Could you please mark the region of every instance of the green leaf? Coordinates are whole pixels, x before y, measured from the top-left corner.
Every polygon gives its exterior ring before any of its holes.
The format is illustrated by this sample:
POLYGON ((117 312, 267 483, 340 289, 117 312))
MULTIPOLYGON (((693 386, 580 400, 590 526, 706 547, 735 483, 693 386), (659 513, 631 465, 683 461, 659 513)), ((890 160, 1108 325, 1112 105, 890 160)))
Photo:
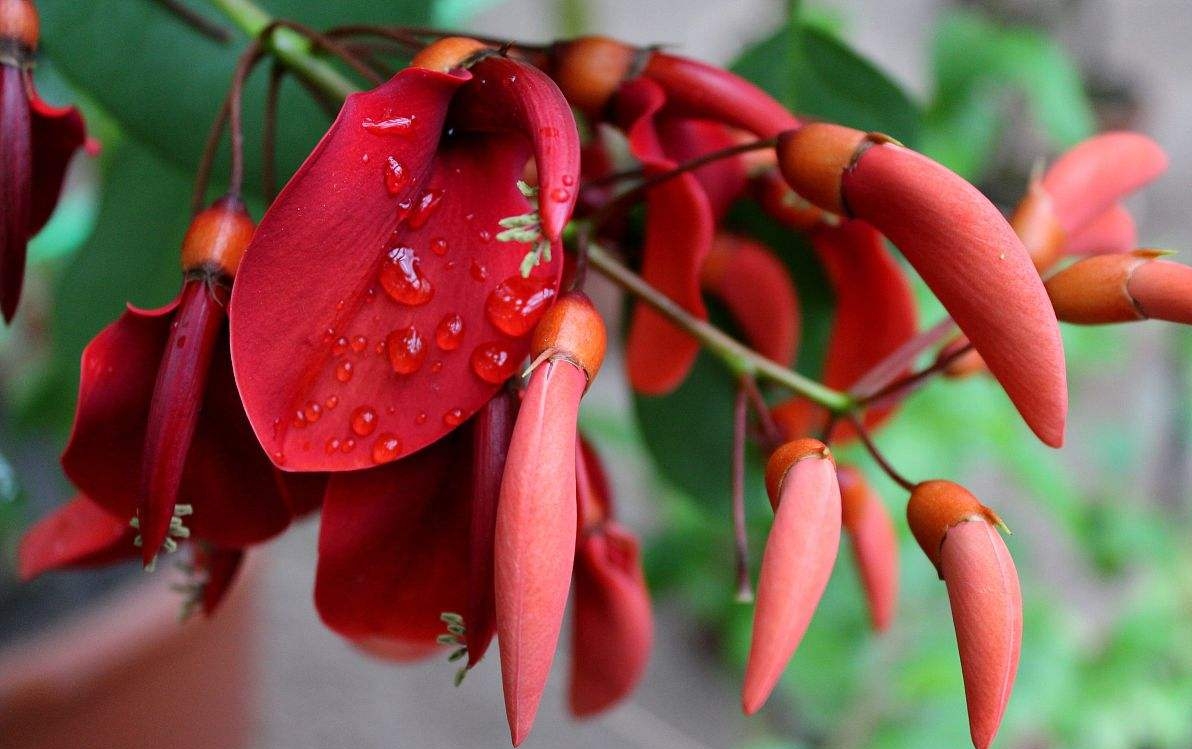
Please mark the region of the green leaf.
POLYGON ((922 123, 919 108, 900 87, 878 68, 821 27, 803 22, 792 22, 773 35, 749 47, 731 67, 734 71, 756 83, 798 114, 824 119, 864 130, 884 132, 912 146, 918 142, 922 123))
MULTIPOLYGON (((232 43, 222 45, 198 34, 151 0, 92 0, 41 4, 43 50, 64 77, 84 91, 121 123, 128 135, 150 146, 159 156, 192 172, 198 162, 207 131, 229 85, 237 57, 247 45, 247 39, 237 32, 232 43)), ((261 0, 261 5, 275 17, 292 19, 316 28, 353 23, 418 24, 428 21, 430 3, 424 0, 396 3, 386 0, 357 0, 349 4, 314 0, 261 0)), ((279 174, 288 175, 312 148, 328 124, 327 116, 291 81, 282 96, 279 135, 279 174)), ((258 71, 246 92, 245 125, 249 150, 255 153, 262 119, 260 103, 264 98, 266 73, 258 71)), ((247 158, 247 184, 253 189, 259 182, 259 158, 247 158)), ((217 13, 204 9, 204 14, 217 23, 228 24, 217 13)), ((216 168, 215 177, 220 180, 227 169, 216 168)))

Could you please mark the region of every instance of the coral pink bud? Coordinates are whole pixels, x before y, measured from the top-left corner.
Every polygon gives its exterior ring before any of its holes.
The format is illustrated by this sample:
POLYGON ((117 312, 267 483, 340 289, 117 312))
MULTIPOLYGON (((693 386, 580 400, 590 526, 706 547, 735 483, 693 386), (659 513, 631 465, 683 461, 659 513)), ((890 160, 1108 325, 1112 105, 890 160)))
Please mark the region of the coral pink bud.
POLYGON ((578 109, 598 119, 619 86, 630 76, 636 60, 642 52, 624 43, 607 37, 589 36, 555 44, 551 50, 551 75, 570 103, 578 109))
POLYGON ((35 6, 31 0, 0 0, 0 41, 13 41, 20 45, 30 52, 36 51, 38 45, 40 28, 39 16, 35 6))
POLYGON ((423 49, 411 60, 410 67, 416 67, 442 73, 466 66, 484 54, 493 51, 489 46, 477 40, 465 37, 445 37, 434 42, 423 49))
POLYGON ((1101 324, 1136 321, 1150 318, 1192 324, 1192 267, 1158 259, 1167 253, 1156 250, 1141 250, 1131 253, 1100 255, 1081 260, 1053 276, 1046 284, 1058 317, 1065 322, 1084 324, 1101 324))
POLYGON ((1124 252, 1129 252, 1138 246, 1136 225, 1129 211, 1122 204, 1117 204, 1094 219, 1069 239, 1064 249, 1068 255, 1091 255, 1124 252))
POLYGON ((1058 327, 1041 282, 1027 252, 999 211, 974 187, 938 163, 894 143, 837 126, 815 124, 782 135, 778 143, 779 165, 794 190, 813 202, 869 222, 897 245, 976 347, 1030 427, 1046 443, 1055 447, 1062 443, 1067 404, 1064 357, 1058 327))
POLYGON ((842 518, 841 501, 835 466, 827 447, 815 440, 803 439, 783 445, 770 457, 766 472, 766 484, 775 514, 763 557, 757 590, 751 643, 742 692, 742 705, 746 714, 754 714, 765 703, 802 639, 830 577, 838 550, 842 518))
POLYGON ((1065 249, 1068 239, 1068 235, 1056 217, 1054 201, 1038 181, 1032 181, 1027 194, 1019 204, 1011 218, 1011 225, 1027 250, 1037 270, 1042 273, 1052 266, 1061 256, 1065 249))
POLYGON ((897 537, 892 520, 883 502, 856 468, 842 466, 837 471, 841 494, 843 527, 850 535, 854 557, 868 603, 873 628, 880 632, 886 630, 893 619, 897 603, 899 562, 897 537))
POLYGON ((946 585, 955 628, 965 688, 972 741, 977 749, 986 749, 994 740, 1011 692, 1019 660, 1022 631, 1022 601, 1016 569, 997 528, 1002 522, 961 486, 947 481, 928 481, 916 486, 907 507, 908 521, 921 546, 935 565, 946 585))

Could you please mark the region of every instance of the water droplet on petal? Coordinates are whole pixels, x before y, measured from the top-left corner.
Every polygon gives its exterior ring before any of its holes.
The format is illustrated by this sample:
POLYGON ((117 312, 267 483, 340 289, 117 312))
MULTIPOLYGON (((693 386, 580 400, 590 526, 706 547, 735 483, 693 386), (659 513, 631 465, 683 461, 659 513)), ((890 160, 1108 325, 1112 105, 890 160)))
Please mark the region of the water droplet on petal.
POLYGON ((454 408, 445 412, 443 416, 443 423, 449 426, 457 426, 463 422, 464 418, 462 409, 458 408, 454 408))
POLYGON ((406 375, 414 373, 420 369, 428 353, 425 343, 421 335, 412 325, 406 328, 390 332, 387 337, 387 349, 389 361, 395 373, 406 375))
POLYGON ((365 437, 371 434, 376 428, 378 421, 378 417, 376 412, 373 408, 366 406, 361 406, 354 410, 351 419, 351 429, 358 436, 365 437))
POLYGON ((354 366, 351 361, 340 361, 336 368, 335 376, 338 381, 342 383, 347 383, 352 379, 354 366))
POLYGON ((498 342, 491 342, 482 345, 473 350, 470 361, 473 372, 484 381, 493 384, 500 384, 514 374, 517 364, 513 356, 505 344, 498 342))
POLYGON ((428 415, 424 412, 419 412, 415 418, 415 424, 421 425, 426 423, 428 419, 428 415))
POLYGON ((349 438, 344 440, 342 444, 340 449, 342 453, 347 454, 354 450, 356 443, 355 439, 349 438))
POLYGON ((459 347, 464 331, 464 324, 462 319, 458 314, 448 313, 440 321, 436 329, 436 342, 439 348, 445 351, 451 351, 459 347))
POLYGON ((341 441, 336 438, 330 438, 325 444, 325 452, 328 454, 332 454, 341 448, 341 441))
POLYGON ((523 336, 530 332, 548 308, 555 295, 555 290, 547 281, 515 275, 506 279, 491 292, 486 301, 486 314, 490 322, 500 331, 511 336, 523 336))
POLYGON ((303 410, 299 408, 295 413, 291 423, 294 428, 301 428, 307 426, 307 421, 303 410))
POLYGON ((387 260, 382 263, 380 274, 380 282, 384 290, 394 301, 411 306, 418 306, 426 304, 433 298, 434 288, 428 279, 421 274, 418 260, 413 249, 408 247, 396 247, 389 251, 387 260))
POLYGON ((448 250, 448 243, 446 239, 442 237, 436 237, 431 241, 430 246, 433 253, 438 256, 442 256, 446 254, 448 250))
POLYGON ((357 335, 352 338, 350 345, 352 350, 357 353, 363 352, 367 346, 367 338, 362 335, 357 335))
POLYGON ((482 264, 475 260, 473 260, 470 269, 470 273, 473 279, 478 282, 482 282, 486 280, 488 276, 487 268, 482 264))
POLYGON ((384 180, 385 186, 390 195, 396 196, 401 193, 410 181, 410 177, 407 173, 403 165, 393 156, 389 156, 384 171, 384 180))
POLYGON ((478 238, 481 243, 486 243, 490 241, 492 237, 492 235, 490 231, 483 229, 478 232, 478 238))
POLYGON ((303 409, 303 415, 308 423, 314 423, 318 421, 322 414, 322 406, 314 401, 309 401, 303 409))
POLYGON ((565 203, 570 199, 571 195, 570 191, 564 188, 555 188, 550 193, 551 200, 561 203, 565 203))
POLYGON ((335 339, 332 345, 332 354, 336 356, 344 354, 347 350, 349 346, 348 340, 344 336, 339 338, 335 339))
POLYGON ((394 117, 378 120, 366 118, 361 123, 364 130, 379 135, 408 135, 415 127, 416 115, 394 117))
POLYGON ((286 460, 285 456, 283 452, 278 451, 273 453, 273 459, 276 464, 280 466, 285 464, 286 460))
POLYGON ((444 366, 442 361, 436 361, 431 364, 430 370, 432 373, 437 374, 441 372, 444 366))
POLYGON ((324 407, 328 410, 334 409, 338 404, 339 400, 337 396, 333 395, 327 398, 324 403, 324 407))
POLYGON ((372 450, 372 458, 374 462, 378 464, 388 462, 395 459, 400 455, 402 447, 402 440, 397 436, 390 433, 383 433, 374 444, 372 450))
POLYGON ((567 175, 563 175, 561 179, 562 183, 567 186, 573 186, 575 183, 575 177, 569 174, 567 175))
POLYGON ((398 202, 395 212, 397 221, 397 227, 395 227, 394 233, 396 233, 398 228, 406 221, 413 206, 413 202, 411 198, 398 202))
POLYGON ((438 207, 445 193, 444 189, 432 189, 423 194, 413 212, 407 220, 407 225, 412 229, 420 229, 427 223, 438 207))

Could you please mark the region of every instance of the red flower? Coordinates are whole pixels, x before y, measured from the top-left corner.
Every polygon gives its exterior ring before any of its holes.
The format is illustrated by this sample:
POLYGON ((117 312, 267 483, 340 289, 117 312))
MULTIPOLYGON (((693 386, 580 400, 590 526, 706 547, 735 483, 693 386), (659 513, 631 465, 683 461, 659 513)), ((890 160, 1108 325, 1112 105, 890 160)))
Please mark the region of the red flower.
POLYGON ((84 122, 77 109, 52 107, 41 99, 34 88, 31 71, 39 35, 39 17, 31 0, 0 0, 0 204, 5 208, 0 214, 0 310, 6 321, 11 321, 18 305, 23 280, 28 240, 45 225, 57 204, 67 166, 72 156, 86 141, 84 122))
POLYGON ((435 44, 385 85, 348 98, 334 125, 264 216, 237 280, 231 306, 233 358, 239 387, 254 431, 276 464, 297 471, 354 469, 390 462, 431 444, 476 413, 514 372, 528 350, 528 335, 556 295, 562 263, 560 236, 578 194, 579 141, 571 111, 553 83, 534 67, 454 39, 435 44), (537 167, 536 205, 519 190, 518 181, 532 155, 537 167))

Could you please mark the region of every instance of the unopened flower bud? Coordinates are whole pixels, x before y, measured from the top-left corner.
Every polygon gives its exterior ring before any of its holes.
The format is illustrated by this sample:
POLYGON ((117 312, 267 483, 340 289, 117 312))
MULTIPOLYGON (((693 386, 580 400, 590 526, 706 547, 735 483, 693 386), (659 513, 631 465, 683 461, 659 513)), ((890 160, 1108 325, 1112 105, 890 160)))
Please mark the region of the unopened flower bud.
POLYGON ((412 59, 410 66, 445 73, 451 70, 466 67, 485 52, 491 51, 491 47, 477 40, 466 37, 445 37, 434 42, 423 49, 412 59))
POLYGON ((245 251, 253 236, 255 227, 242 202, 238 199, 224 196, 194 217, 183 242, 181 257, 184 272, 202 271, 233 278, 245 251))
POLYGON ((5 42, 14 43, 29 53, 36 51, 38 45, 40 28, 39 14, 31 0, 0 0, 0 51, 5 42))
POLYGON ((1144 249, 1129 253, 1120 253, 1096 256, 1079 261, 1048 279, 1046 286, 1058 318, 1065 322, 1081 324, 1103 324, 1152 319, 1160 319, 1192 325, 1192 267, 1160 259, 1169 253, 1159 250, 1144 249))
POLYGON ((552 76, 570 103, 578 109, 593 116, 602 112, 621 83, 630 76, 640 51, 626 44, 606 37, 590 36, 556 44, 552 50, 552 76))

